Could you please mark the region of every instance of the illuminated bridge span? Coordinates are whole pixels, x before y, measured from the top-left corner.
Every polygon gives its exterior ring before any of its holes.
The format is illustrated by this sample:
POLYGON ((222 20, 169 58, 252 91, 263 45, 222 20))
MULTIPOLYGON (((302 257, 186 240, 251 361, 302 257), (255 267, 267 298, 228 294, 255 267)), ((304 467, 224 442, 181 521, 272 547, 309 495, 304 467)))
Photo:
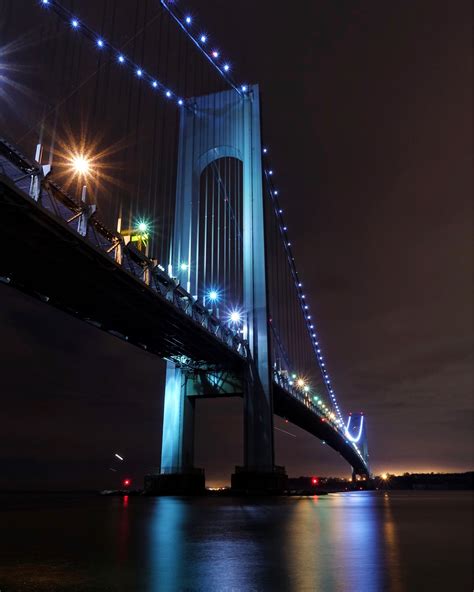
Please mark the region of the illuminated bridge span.
POLYGON ((150 491, 191 490, 203 486, 203 474, 194 468, 194 420, 197 398, 239 396, 244 400, 244 462, 232 478, 236 489, 280 490, 284 485, 284 470, 274 464, 273 413, 285 418, 329 444, 349 462, 355 475, 368 476, 369 469, 364 417, 359 413, 343 417, 295 261, 267 148, 262 142, 261 105, 258 85, 235 83, 230 65, 191 18, 166 1, 137 3, 117 1, 109 16, 106 1, 101 10, 91 6, 79 15, 55 0, 9 2, 9 22, 23 22, 26 42, 13 38, 5 46, 13 61, 7 102, 16 115, 2 124, 4 137, 0 142, 0 279, 167 360, 161 467, 159 473, 146 478, 150 491), (36 96, 14 84, 14 61, 36 65, 43 75, 28 80, 39 89, 36 96), (37 145, 34 160, 23 155, 37 145))

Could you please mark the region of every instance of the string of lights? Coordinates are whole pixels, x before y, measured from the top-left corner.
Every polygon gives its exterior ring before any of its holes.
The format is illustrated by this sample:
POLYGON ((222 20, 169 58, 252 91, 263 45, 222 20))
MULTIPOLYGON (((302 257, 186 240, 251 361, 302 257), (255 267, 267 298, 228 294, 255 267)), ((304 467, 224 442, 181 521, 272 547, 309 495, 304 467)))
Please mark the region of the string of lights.
POLYGON ((199 50, 212 65, 229 84, 235 90, 242 95, 248 91, 248 85, 236 83, 232 77, 231 72, 231 64, 227 61, 223 60, 220 52, 217 48, 209 49, 209 38, 208 34, 198 30, 191 15, 182 12, 178 6, 166 0, 161 0, 161 4, 170 14, 185 33, 192 41, 199 50))
POLYGON ((71 31, 79 33, 89 40, 100 51, 109 53, 111 57, 115 58, 117 64, 130 70, 136 78, 147 83, 150 88, 164 98, 168 100, 173 101, 180 107, 185 106, 185 101, 163 82, 159 80, 146 71, 143 67, 133 61, 90 27, 87 24, 56 0, 39 0, 41 5, 49 10, 53 11, 62 21, 70 27, 71 31))
POLYGON ((303 284, 298 273, 291 247, 291 242, 288 235, 288 227, 284 220, 283 211, 279 199, 279 192, 275 187, 274 180, 274 172, 268 162, 268 148, 264 147, 262 150, 264 157, 264 172, 267 183, 268 191, 269 196, 273 203, 273 210, 278 223, 287 258, 302 312, 306 321, 307 330, 311 340, 312 346, 322 374, 327 393, 335 409, 340 421, 343 422, 343 418, 325 361, 313 319, 309 311, 309 306, 303 288, 303 284))

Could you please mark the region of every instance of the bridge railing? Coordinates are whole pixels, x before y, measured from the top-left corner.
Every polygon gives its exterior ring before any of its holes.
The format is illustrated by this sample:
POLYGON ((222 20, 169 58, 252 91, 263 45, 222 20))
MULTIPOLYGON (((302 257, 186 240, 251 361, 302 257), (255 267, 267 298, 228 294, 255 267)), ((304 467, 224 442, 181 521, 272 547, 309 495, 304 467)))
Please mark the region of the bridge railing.
POLYGON ((86 203, 84 194, 84 201, 78 202, 59 186, 48 178, 50 167, 44 167, 27 159, 12 145, 0 137, 0 174, 3 174, 42 208, 67 224, 71 230, 84 238, 138 280, 149 287, 160 297, 164 298, 183 314, 190 318, 235 352, 246 358, 249 354, 247 343, 240 335, 215 316, 190 294, 176 279, 169 276, 163 267, 130 244, 126 244, 123 235, 107 228, 96 215, 96 207, 86 203))

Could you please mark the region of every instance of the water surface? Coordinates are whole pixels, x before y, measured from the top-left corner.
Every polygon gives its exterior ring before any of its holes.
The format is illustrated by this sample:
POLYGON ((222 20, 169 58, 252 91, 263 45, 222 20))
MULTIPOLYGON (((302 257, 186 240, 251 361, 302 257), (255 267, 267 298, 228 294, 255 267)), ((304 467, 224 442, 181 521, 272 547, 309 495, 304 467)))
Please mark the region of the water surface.
POLYGON ((244 499, 240 498, 115 498, 74 494, 0 495, 0 592, 35 591, 232 592, 308 591, 317 592, 357 592, 472 591, 472 496, 470 492, 355 492, 307 498, 244 499))

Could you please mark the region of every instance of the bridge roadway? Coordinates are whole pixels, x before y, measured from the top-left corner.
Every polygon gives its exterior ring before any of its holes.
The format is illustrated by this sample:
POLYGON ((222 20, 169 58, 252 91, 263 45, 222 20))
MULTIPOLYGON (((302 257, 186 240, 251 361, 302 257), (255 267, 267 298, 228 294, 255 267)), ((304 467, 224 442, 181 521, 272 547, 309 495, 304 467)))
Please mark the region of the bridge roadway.
MULTIPOLYGON (((175 284, 165 273, 161 273, 160 286, 154 289, 145 280, 143 256, 129 247, 123 249, 122 264, 115 260, 113 251, 107 252, 117 236, 95 221, 94 229, 95 245, 88 230, 87 238, 80 235, 69 220, 75 215, 79 216, 83 205, 72 200, 52 184, 48 189, 49 205, 45 194, 39 203, 27 194, 32 180, 30 172, 38 173, 37 165, 3 149, 0 141, 0 275, 2 281, 115 335, 162 358, 184 356, 199 363, 211 365, 238 373, 242 371, 246 363, 247 349, 240 338, 202 310, 193 310, 192 298, 175 284), (53 207, 51 195, 63 202, 53 207)), ((340 453, 359 475, 368 473, 361 455, 346 439, 343 431, 321 415, 301 397, 285 389, 283 382, 276 377, 273 386, 273 412, 312 434, 340 453)))

